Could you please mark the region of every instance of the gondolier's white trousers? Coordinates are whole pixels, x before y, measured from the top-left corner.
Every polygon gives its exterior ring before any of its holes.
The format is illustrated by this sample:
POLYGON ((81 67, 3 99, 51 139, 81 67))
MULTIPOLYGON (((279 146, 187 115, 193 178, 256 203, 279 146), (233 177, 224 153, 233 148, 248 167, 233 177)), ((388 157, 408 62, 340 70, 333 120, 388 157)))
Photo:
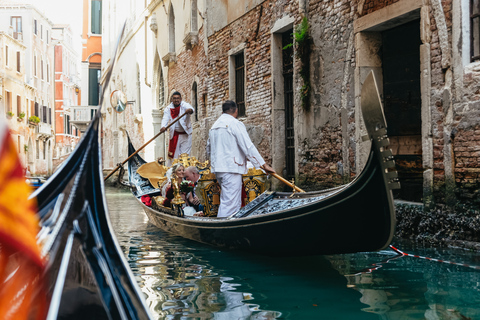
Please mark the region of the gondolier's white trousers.
POLYGON ((184 134, 180 134, 178 140, 173 159, 167 158, 167 165, 169 168, 172 164, 173 160, 174 159, 178 159, 179 157, 182 153, 187 153, 189 156, 191 152, 192 142, 192 135, 184 134))
POLYGON ((216 177, 220 184, 221 189, 219 210, 218 211, 217 217, 226 217, 238 211, 241 207, 242 175, 237 173, 215 173, 216 177))

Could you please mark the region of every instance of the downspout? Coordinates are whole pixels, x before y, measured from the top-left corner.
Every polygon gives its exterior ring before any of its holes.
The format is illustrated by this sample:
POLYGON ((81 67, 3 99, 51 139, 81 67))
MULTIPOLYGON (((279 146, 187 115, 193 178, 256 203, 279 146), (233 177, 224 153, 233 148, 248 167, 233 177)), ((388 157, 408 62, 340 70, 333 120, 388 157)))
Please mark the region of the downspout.
MULTIPOLYGON (((144 23, 145 35, 145 46, 144 50, 145 68, 145 84, 149 87, 151 87, 151 83, 148 82, 148 72, 147 55, 148 55, 147 50, 147 28, 148 16, 146 16, 145 19, 144 23)), ((145 1, 145 8, 146 6, 146 0, 145 1)))

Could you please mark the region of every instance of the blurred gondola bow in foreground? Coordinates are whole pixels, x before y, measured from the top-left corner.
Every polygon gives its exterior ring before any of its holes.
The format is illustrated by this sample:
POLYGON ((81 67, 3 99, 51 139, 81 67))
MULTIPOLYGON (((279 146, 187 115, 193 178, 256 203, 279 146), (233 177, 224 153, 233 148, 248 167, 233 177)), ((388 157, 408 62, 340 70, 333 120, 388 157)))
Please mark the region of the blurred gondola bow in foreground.
POLYGON ((101 162, 101 151, 99 141, 99 130, 101 118, 101 108, 118 53, 121 35, 117 43, 116 50, 111 63, 106 69, 99 107, 90 125, 72 154, 62 165, 37 191, 32 194, 32 198, 37 200, 41 228, 37 237, 42 249, 41 255, 47 262, 45 273, 48 281, 47 288, 43 293, 48 300, 47 308, 48 312, 47 319, 151 319, 142 294, 116 239, 110 222, 106 203, 101 162))

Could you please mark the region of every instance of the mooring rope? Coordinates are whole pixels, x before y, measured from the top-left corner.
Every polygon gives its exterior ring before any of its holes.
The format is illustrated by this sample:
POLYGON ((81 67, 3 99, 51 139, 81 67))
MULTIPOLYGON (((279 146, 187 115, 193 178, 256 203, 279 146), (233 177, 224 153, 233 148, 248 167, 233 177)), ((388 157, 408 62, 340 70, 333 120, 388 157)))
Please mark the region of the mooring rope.
POLYGON ((396 248, 391 245, 389 245, 390 248, 399 254, 403 256, 407 256, 411 257, 418 258, 430 261, 433 261, 442 263, 446 263, 448 264, 461 266, 478 270, 480 270, 480 266, 471 265, 463 263, 459 263, 451 261, 439 259, 432 258, 423 256, 410 254, 402 251, 396 248))

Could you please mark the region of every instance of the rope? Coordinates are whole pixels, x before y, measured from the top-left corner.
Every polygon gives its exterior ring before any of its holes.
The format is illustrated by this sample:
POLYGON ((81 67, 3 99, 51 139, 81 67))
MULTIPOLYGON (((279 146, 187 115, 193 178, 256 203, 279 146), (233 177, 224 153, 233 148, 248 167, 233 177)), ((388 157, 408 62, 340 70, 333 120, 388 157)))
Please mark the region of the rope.
POLYGON ((411 257, 418 258, 430 261, 432 261, 449 264, 454 265, 461 266, 478 270, 480 270, 480 266, 471 265, 463 263, 459 263, 451 261, 446 260, 438 259, 422 256, 410 254, 402 251, 396 248, 391 245, 389 245, 390 248, 397 253, 403 256, 407 256, 411 257))

